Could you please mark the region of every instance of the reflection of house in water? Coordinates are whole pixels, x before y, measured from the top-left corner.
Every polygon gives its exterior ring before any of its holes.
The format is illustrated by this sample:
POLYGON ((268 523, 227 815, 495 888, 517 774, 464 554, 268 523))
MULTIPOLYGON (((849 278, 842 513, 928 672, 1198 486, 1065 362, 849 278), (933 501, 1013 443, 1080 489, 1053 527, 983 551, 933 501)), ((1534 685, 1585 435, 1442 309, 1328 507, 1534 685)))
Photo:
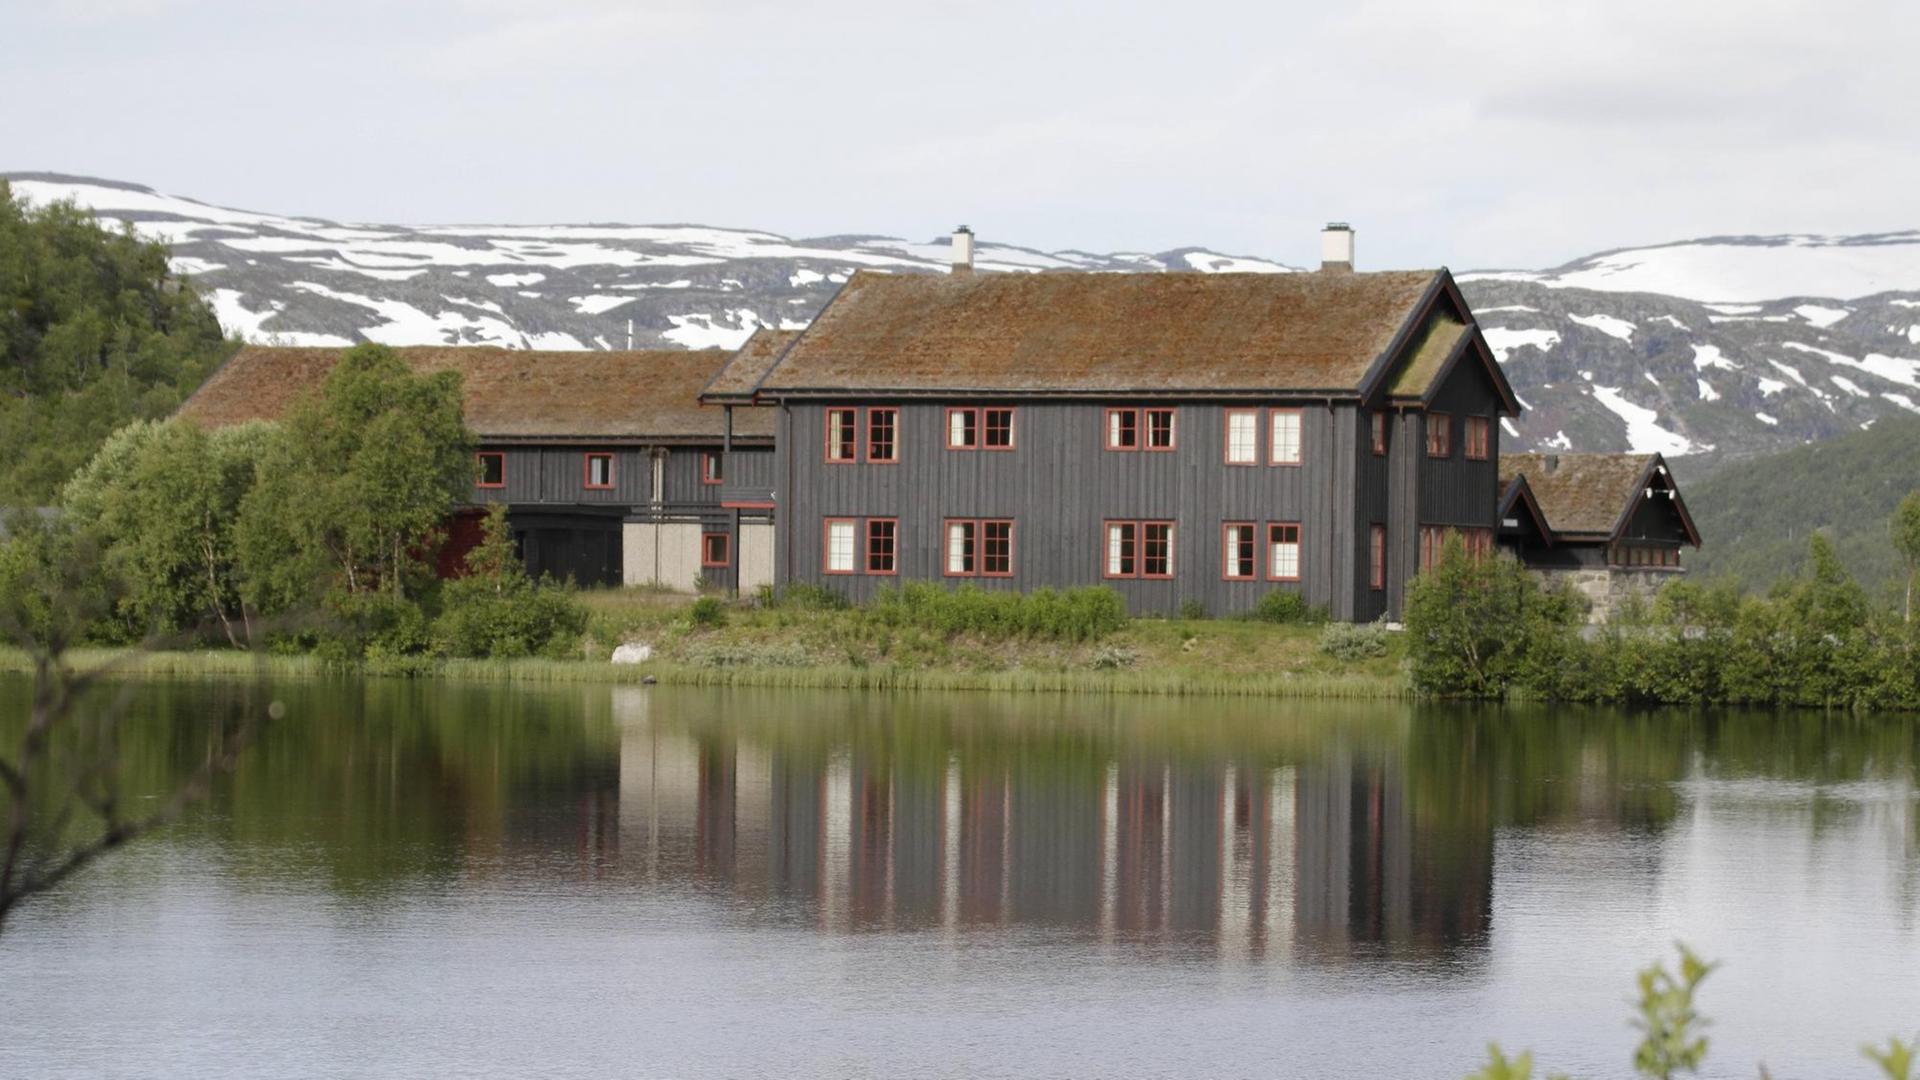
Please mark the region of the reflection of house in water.
POLYGON ((1299 766, 1253 767, 1222 760, 1103 759, 1099 750, 1077 749, 1080 758, 901 759, 884 747, 763 750, 727 735, 687 734, 653 722, 643 689, 624 699, 620 831, 624 857, 658 880, 723 883, 745 898, 779 900, 824 928, 842 930, 1027 925, 1077 929, 1115 941, 1173 941, 1211 945, 1230 958, 1293 951, 1330 961, 1350 951, 1445 950, 1480 940, 1486 929, 1492 870, 1490 821, 1447 823, 1410 806, 1403 778, 1392 764, 1336 758, 1299 766))

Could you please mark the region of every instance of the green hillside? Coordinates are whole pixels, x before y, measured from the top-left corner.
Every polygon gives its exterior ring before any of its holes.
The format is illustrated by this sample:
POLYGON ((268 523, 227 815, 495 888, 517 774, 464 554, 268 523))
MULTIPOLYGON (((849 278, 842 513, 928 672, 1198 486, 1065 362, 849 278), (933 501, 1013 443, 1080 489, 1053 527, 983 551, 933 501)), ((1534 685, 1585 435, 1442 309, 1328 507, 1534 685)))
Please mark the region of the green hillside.
POLYGON ((1722 464, 1699 479, 1691 478, 1686 458, 1674 466, 1685 499, 1705 542, 1693 565, 1701 574, 1732 576, 1755 592, 1796 571, 1804 559, 1811 530, 1826 530, 1850 571, 1876 595, 1888 595, 1904 577, 1889 539, 1888 521, 1899 499, 1920 486, 1920 417, 1883 419, 1867 430, 1750 459, 1722 464))
POLYGON ((107 435, 132 419, 166 416, 231 349, 211 311, 169 267, 166 247, 100 227, 89 213, 65 204, 28 208, 12 198, 8 183, 0 179, 0 448, 0 504, 46 505, 74 468, 88 459, 107 435))

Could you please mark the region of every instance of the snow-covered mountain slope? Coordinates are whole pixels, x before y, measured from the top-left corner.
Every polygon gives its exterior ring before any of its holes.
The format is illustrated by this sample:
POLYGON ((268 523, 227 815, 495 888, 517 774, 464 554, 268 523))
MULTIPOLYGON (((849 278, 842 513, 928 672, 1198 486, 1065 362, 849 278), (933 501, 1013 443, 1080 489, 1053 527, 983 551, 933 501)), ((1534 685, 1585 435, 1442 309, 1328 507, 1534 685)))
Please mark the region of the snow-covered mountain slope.
MULTIPOLYGON (((417 226, 353 224, 220 208, 121 182, 17 172, 13 189, 34 203, 66 198, 172 245, 174 267, 191 277, 230 332, 257 341, 329 345, 371 340, 400 344, 464 342, 561 349, 622 347, 630 321, 635 346, 734 347, 758 326, 801 327, 854 270, 945 271, 946 238, 923 242, 863 235, 795 239, 761 231, 686 225, 417 226)), ((1509 448, 1625 449, 1743 454, 1819 439, 1920 407, 1920 231, 1865 237, 1720 238, 1603 253, 1552 270, 1462 273, 1459 279, 1528 411, 1509 426, 1509 448)), ((1157 253, 1051 252, 984 242, 975 259, 983 270, 1171 270, 1287 272, 1279 262, 1189 248, 1157 253)))
POLYGON ((1746 303, 1800 297, 1854 299, 1886 292, 1920 290, 1920 230, 1893 233, 1837 237, 1804 235, 1720 237, 1599 253, 1546 271, 1485 271, 1463 275, 1461 280, 1505 280, 1610 292, 1657 293, 1705 302, 1746 303))
MULTIPOLYGON (((947 242, 850 235, 799 240, 759 231, 686 225, 412 226, 350 224, 225 209, 127 184, 59 175, 17 173, 10 176, 15 193, 34 203, 68 200, 172 245, 175 267, 193 279, 229 331, 255 341, 324 345, 367 339, 393 344, 470 342, 534 348, 604 348, 625 346, 629 319, 636 347, 736 347, 758 326, 801 327, 853 270, 945 271, 947 242)), ((1054 253, 984 242, 976 250, 976 266, 985 271, 1096 270, 1288 271, 1278 263, 1192 248, 1159 253, 1054 253)))

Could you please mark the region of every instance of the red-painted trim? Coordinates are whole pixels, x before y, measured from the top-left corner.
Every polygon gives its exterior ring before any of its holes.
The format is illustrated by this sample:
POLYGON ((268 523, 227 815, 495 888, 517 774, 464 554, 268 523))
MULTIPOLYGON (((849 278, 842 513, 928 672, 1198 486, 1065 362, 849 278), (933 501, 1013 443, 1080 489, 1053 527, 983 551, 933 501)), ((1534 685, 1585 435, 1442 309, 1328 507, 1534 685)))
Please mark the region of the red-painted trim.
POLYGON ((1138 520, 1105 519, 1099 538, 1099 563, 1103 579, 1129 579, 1139 577, 1141 530, 1138 520), (1115 526, 1131 527, 1133 534, 1131 541, 1122 540, 1122 559, 1124 563, 1128 550, 1132 553, 1133 570, 1113 573, 1109 559, 1110 535, 1115 526))
POLYGON ((1110 452, 1132 452, 1140 450, 1144 441, 1144 431, 1141 421, 1141 414, 1144 410, 1129 408, 1106 408, 1103 413, 1102 430, 1103 447, 1110 452), (1131 415, 1133 419, 1134 444, 1130 446, 1113 444, 1114 432, 1111 419, 1117 415, 1131 415))
POLYGON ((1232 466, 1257 466, 1261 458, 1260 447, 1260 411, 1256 409, 1230 409, 1224 410, 1223 421, 1223 463, 1232 466), (1252 459, 1245 461, 1233 461, 1231 457, 1233 417, 1242 414, 1251 416, 1253 420, 1252 459))
POLYGON ((1223 522, 1221 530, 1221 580, 1226 581, 1253 581, 1259 579, 1259 537, 1256 523, 1247 521, 1223 522), (1236 529, 1246 529, 1253 569, 1247 574, 1243 575, 1232 572, 1238 562, 1232 547, 1231 533, 1236 529))
POLYGON ((703 532, 701 542, 702 568, 725 568, 731 565, 731 536, 727 533, 703 532), (716 539, 721 542, 721 558, 717 561, 711 560, 709 542, 716 539))
POLYGON ((1303 410, 1298 408, 1270 408, 1268 414, 1267 464, 1271 465, 1291 467, 1298 467, 1303 464, 1304 458, 1305 427, 1303 410), (1279 428, 1274 419, 1284 414, 1294 416, 1296 420, 1296 456, 1292 461, 1273 458, 1273 433, 1279 428))
POLYGON ((1373 590, 1384 590, 1386 586, 1387 554, 1386 545, 1386 526, 1375 522, 1369 526, 1369 554, 1370 568, 1369 587, 1373 590))
POLYGON ((1375 456, 1385 456, 1387 448, 1388 413, 1384 410, 1375 410, 1370 413, 1370 445, 1371 453, 1375 456))
POLYGON ((1429 458, 1438 459, 1451 459, 1453 450, 1452 442, 1453 428, 1451 414, 1434 412, 1427 412, 1425 424, 1426 453, 1429 458), (1443 443, 1439 450, 1435 449, 1434 435, 1437 430, 1443 435, 1443 443))
POLYGON ((859 409, 855 408, 844 408, 837 407, 826 409, 824 415, 823 462, 830 464, 851 464, 859 462, 860 453, 859 409), (852 421, 852 434, 849 457, 834 457, 836 429, 834 418, 838 414, 848 414, 852 421))
POLYGON ((731 502, 721 502, 720 507, 724 509, 743 509, 772 510, 776 508, 776 504, 771 501, 733 501, 731 502))
POLYGON ((1144 452, 1174 452, 1178 447, 1178 410, 1173 408, 1160 408, 1154 407, 1140 409, 1139 429, 1140 447, 1144 452), (1152 445, 1152 425, 1151 418, 1153 413, 1166 413, 1169 420, 1169 442, 1167 446, 1159 447, 1152 445))
POLYGON ((598 453, 591 452, 583 454, 583 488, 589 490, 612 490, 616 485, 614 455, 610 453, 598 453), (596 458, 603 458, 607 460, 607 468, 608 482, 603 484, 591 483, 592 461, 596 458))
POLYGON ((983 434, 979 421, 978 410, 972 407, 946 407, 943 416, 943 440, 947 449, 967 451, 977 450, 983 434), (957 413, 970 415, 973 419, 972 427, 975 442, 971 445, 953 443, 954 430, 951 418, 957 413))
POLYGON ((870 407, 866 411, 864 452, 868 463, 891 465, 898 464, 900 460, 900 428, 899 411, 897 407, 870 407), (882 458, 874 456, 873 451, 874 418, 884 413, 892 418, 889 446, 891 456, 882 458))
POLYGON ((1143 520, 1140 524, 1139 541, 1140 545, 1139 554, 1140 577, 1144 579, 1159 580, 1169 580, 1175 577, 1177 564, 1177 536, 1174 522, 1170 520, 1143 520), (1165 526, 1167 531, 1167 572, 1162 574, 1154 574, 1146 572, 1147 556, 1147 529, 1154 526, 1165 526))
POLYGON ((1016 527, 1013 519, 981 519, 978 523, 976 546, 980 577, 1009 578, 1015 576, 1017 564, 1016 527), (1003 571, 993 571, 988 569, 988 542, 987 530, 989 526, 1002 524, 1007 525, 1007 569, 1003 571))
POLYGON ((978 576, 981 555, 979 522, 974 519, 942 519, 942 576, 958 578, 978 576), (955 525, 971 526, 973 531, 972 537, 973 549, 972 559, 973 569, 955 571, 951 569, 951 558, 953 554, 951 528, 955 525))
POLYGON ((1464 430, 1465 442, 1465 455, 1468 460, 1490 460, 1491 422, 1487 417, 1469 416, 1465 418, 1464 430), (1475 443, 1474 434, 1477 428, 1480 434, 1479 451, 1475 453, 1475 443))
POLYGON ((700 481, 703 486, 721 486, 724 482, 724 470, 723 459, 720 451, 701 451, 700 481))
POLYGON ((884 517, 866 518, 865 527, 861 531, 864 542, 862 556, 864 573, 871 576, 894 576, 899 573, 901 538, 898 518, 884 517), (892 524, 890 556, 892 567, 886 570, 873 570, 873 549, 874 527, 879 524, 892 524))
POLYGON ((1304 541, 1303 530, 1298 522, 1268 522, 1265 536, 1267 569, 1266 581, 1295 582, 1301 580, 1301 571, 1304 561, 1304 541), (1289 576, 1276 574, 1273 567, 1272 549, 1275 542, 1274 531, 1280 528, 1290 528, 1294 530, 1293 542, 1296 547, 1295 573, 1289 576))
POLYGON ((476 464, 481 464, 486 458, 493 458, 499 460, 499 474, 501 478, 497 483, 488 483, 484 481, 485 470, 483 463, 480 473, 481 479, 476 480, 476 487, 480 489, 504 489, 507 485, 505 459, 505 452, 483 452, 476 452, 476 464))
POLYGON ((839 576, 850 576, 856 574, 861 563, 862 553, 860 549, 861 532, 858 519, 849 517, 829 517, 823 519, 822 532, 822 573, 826 575, 839 576), (850 557, 851 567, 845 570, 836 570, 831 568, 831 536, 833 525, 842 523, 849 525, 852 529, 850 557))
POLYGON ((1016 449, 1018 436, 1017 431, 1018 426, 1017 411, 1013 406, 980 407, 977 431, 980 449, 986 451, 1010 452, 1016 449), (987 415, 992 412, 1004 412, 1008 415, 1006 431, 1008 442, 1004 445, 990 445, 987 440, 987 415))

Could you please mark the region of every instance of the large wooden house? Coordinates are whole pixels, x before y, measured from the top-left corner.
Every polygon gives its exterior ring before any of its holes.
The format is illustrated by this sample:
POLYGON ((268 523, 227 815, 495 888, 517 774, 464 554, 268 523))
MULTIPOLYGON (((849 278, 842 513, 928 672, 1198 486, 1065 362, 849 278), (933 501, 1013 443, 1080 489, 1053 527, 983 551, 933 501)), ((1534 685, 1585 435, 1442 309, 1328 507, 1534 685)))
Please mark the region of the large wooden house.
MULTIPOLYGON (((418 372, 454 371, 461 375, 465 421, 478 437, 474 481, 463 511, 453 520, 441 569, 454 573, 477 534, 477 518, 488 504, 503 503, 528 571, 589 585, 654 584, 685 590, 700 582, 749 590, 771 582, 773 533, 770 499, 773 459, 771 410, 702 405, 698 394, 743 358, 718 351, 537 352, 481 347, 407 347, 395 351, 418 372)), ((210 426, 279 418, 300 395, 316 392, 342 355, 339 349, 247 347, 235 355, 182 406, 180 417, 210 426)))
POLYGON ((956 234, 956 271, 949 276, 855 273, 807 329, 761 346, 739 382, 705 400, 776 406, 773 500, 779 515, 774 579, 827 585, 858 600, 888 582, 922 580, 1015 590, 1108 583, 1138 612, 1173 612, 1194 601, 1215 615, 1250 609, 1272 590, 1289 590, 1347 620, 1398 615, 1405 584, 1456 530, 1477 550, 1491 550, 1497 522, 1500 421, 1520 408, 1448 271, 1352 273, 1350 247, 1318 274, 972 274, 970 234, 956 234))

